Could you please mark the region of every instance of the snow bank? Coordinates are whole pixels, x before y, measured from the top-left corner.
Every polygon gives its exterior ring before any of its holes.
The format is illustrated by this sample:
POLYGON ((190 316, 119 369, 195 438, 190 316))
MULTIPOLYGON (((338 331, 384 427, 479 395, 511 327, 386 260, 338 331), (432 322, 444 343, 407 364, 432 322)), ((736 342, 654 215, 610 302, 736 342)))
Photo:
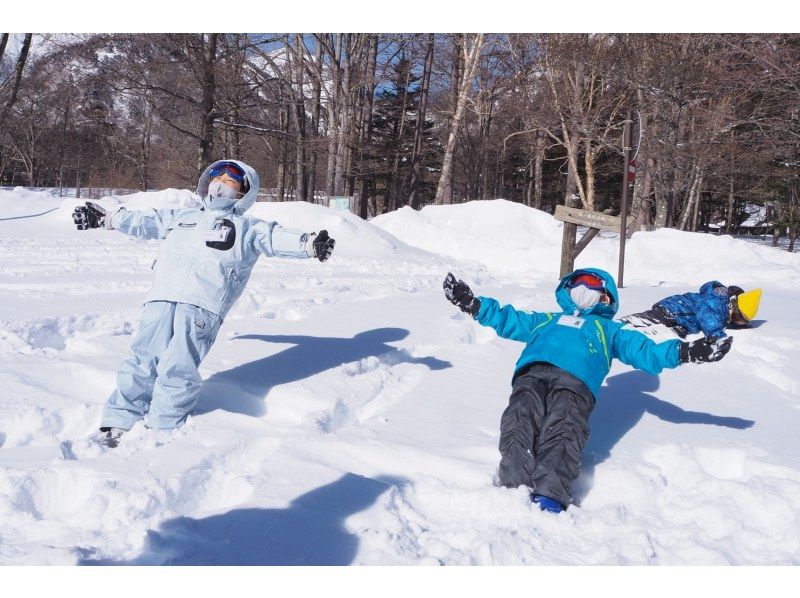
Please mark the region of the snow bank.
POLYGON ((717 279, 727 284, 736 284, 745 288, 761 285, 797 289, 800 278, 800 254, 789 252, 736 239, 729 235, 718 236, 709 234, 685 232, 665 228, 656 231, 635 233, 626 248, 626 275, 645 282, 664 281, 697 285, 712 279, 717 279))
POLYGON ((529 208, 521 204, 499 199, 491 201, 476 201, 446 206, 427 206, 418 212, 408 207, 374 218, 371 222, 409 244, 459 260, 469 260, 481 263, 491 270, 502 273, 550 273, 557 270, 560 253, 561 225, 546 213, 529 208))
MULTIPOLYGON (((492 273, 539 278, 557 276, 560 262, 562 231, 562 223, 545 213, 508 200, 470 201, 450 206, 428 206, 419 211, 406 208, 374 218, 372 222, 408 244, 461 260, 474 260, 484 265, 492 273)), ((800 255, 759 246, 727 236, 682 232, 670 228, 651 232, 636 232, 626 246, 625 281, 652 285, 697 285, 716 278, 725 283, 746 286, 769 284, 788 288, 796 285, 800 271, 800 255)), ((594 239, 576 260, 576 267, 601 267, 617 275, 619 246, 618 235, 603 232, 594 239)))

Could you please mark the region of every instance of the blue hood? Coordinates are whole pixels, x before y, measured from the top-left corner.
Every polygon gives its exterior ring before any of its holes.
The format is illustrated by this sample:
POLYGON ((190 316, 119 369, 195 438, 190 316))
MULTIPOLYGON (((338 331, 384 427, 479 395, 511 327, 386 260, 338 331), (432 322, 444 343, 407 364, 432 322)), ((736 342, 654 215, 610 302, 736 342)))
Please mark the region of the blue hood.
POLYGON ((608 319, 612 319, 619 309, 619 297, 617 288, 615 282, 610 274, 604 270, 593 268, 585 268, 573 271, 562 278, 555 292, 556 299, 560 307, 567 313, 573 315, 578 311, 580 315, 584 316, 589 315, 594 315, 608 319), (605 282, 605 287, 612 300, 611 304, 605 304, 599 303, 589 308, 579 311, 576 305, 570 295, 567 283, 574 275, 588 273, 601 277, 605 282))
POLYGON ((233 212, 238 215, 242 214, 254 204, 257 198, 260 187, 260 180, 258 175, 254 169, 241 161, 224 159, 213 162, 203 172, 199 179, 196 192, 203 206, 207 209, 206 201, 208 193, 209 182, 209 173, 214 166, 222 162, 231 162, 236 164, 244 170, 249 184, 249 191, 233 205, 233 212))

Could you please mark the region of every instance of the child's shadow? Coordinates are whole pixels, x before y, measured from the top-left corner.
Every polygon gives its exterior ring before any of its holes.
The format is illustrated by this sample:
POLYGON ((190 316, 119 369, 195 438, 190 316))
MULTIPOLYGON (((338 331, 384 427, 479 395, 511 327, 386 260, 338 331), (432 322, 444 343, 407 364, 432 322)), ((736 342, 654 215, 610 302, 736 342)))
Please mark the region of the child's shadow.
POLYGON ((202 518, 178 517, 162 522, 157 530, 149 530, 142 554, 130 560, 116 560, 96 557, 90 550, 79 548, 77 553, 85 555, 78 564, 88 565, 350 565, 356 557, 360 543, 358 535, 349 531, 345 523, 348 518, 371 507, 384 492, 407 480, 390 476, 372 479, 346 472, 339 480, 314 489, 292 501, 286 508, 242 508, 202 518))
POLYGON ((649 413, 667 422, 678 424, 700 424, 722 426, 735 429, 746 429, 753 425, 755 421, 729 416, 719 416, 704 412, 688 411, 648 394, 659 389, 659 377, 636 370, 613 376, 608 378, 590 418, 590 435, 582 455, 582 473, 571 488, 575 502, 578 506, 592 488, 595 467, 610 457, 612 449, 640 420, 645 413, 649 413))
POLYGON ((272 343, 292 344, 293 346, 277 353, 215 374, 205 381, 194 414, 204 414, 218 409, 258 417, 265 415, 266 411, 265 397, 274 386, 298 381, 338 366, 374 356, 389 364, 410 363, 425 365, 433 371, 452 367, 451 363, 431 357, 414 357, 408 351, 386 344, 402 340, 409 335, 409 330, 398 328, 379 328, 362 332, 352 337, 322 337, 291 335, 242 335, 234 338, 257 340, 272 343))

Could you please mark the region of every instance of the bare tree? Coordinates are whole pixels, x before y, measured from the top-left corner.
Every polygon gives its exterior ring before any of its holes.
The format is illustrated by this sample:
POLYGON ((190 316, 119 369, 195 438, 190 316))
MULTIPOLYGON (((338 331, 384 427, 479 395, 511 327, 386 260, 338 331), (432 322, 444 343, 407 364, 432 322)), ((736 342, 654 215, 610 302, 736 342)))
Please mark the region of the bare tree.
POLYGON ((473 83, 473 79, 483 46, 484 34, 474 34, 471 43, 466 39, 463 47, 464 73, 458 93, 455 113, 453 117, 443 159, 441 172, 434 202, 438 204, 447 203, 452 203, 452 184, 450 178, 453 161, 453 153, 464 113, 468 96, 473 83))

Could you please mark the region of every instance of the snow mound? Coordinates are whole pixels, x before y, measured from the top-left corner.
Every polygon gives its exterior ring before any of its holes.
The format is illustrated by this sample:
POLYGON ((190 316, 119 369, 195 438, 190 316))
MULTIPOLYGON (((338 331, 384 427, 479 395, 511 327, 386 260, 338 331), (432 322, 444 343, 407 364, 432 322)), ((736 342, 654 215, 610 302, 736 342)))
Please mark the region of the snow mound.
POLYGON ((561 242, 561 224, 547 213, 505 200, 499 199, 488 201, 473 201, 462 204, 442 206, 428 206, 419 211, 406 207, 391 213, 376 217, 370 222, 409 244, 459 260, 470 260, 478 262, 495 272, 549 273, 557 272, 561 242))
MULTIPOLYGON (((490 272, 520 277, 557 277, 560 263, 562 224, 547 213, 505 200, 499 199, 444 206, 428 206, 419 211, 406 208, 374 218, 371 222, 411 245, 460 260, 473 260, 483 264, 490 272)), ((718 279, 725 283, 752 286, 767 283, 780 286, 794 286, 800 271, 800 255, 761 246, 725 236, 661 229, 656 231, 635 233, 626 246, 625 278, 627 282, 642 282, 651 286, 684 284, 699 285, 709 280, 718 279)), ((615 274, 618 268, 619 240, 617 234, 601 232, 576 259, 576 267, 601 267, 615 274)))
POLYGON ((309 231, 327 230, 336 241, 335 256, 340 257, 358 257, 370 259, 383 259, 390 258, 419 263, 438 261, 438 256, 433 255, 426 250, 400 240, 385 230, 349 212, 336 210, 323 206, 301 201, 297 202, 258 202, 246 214, 268 221, 276 221, 288 228, 293 228, 309 231))
POLYGON ((626 248, 626 270, 633 278, 645 281, 660 280, 698 285, 714 278, 725 283, 748 287, 766 284, 788 288, 797 288, 797 281, 800 274, 800 255, 739 240, 727 235, 719 236, 701 233, 684 232, 666 228, 655 231, 635 233, 626 248))

